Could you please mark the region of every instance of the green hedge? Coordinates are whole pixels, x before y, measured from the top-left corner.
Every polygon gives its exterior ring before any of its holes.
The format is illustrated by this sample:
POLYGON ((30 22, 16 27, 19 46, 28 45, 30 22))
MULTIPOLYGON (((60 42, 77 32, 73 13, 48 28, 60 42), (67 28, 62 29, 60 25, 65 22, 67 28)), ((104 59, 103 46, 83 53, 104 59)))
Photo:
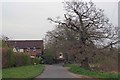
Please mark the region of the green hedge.
POLYGON ((42 59, 40 56, 39 58, 37 57, 33 59, 31 59, 29 54, 25 53, 15 53, 11 50, 13 49, 7 48, 3 48, 2 52, 3 50, 2 55, 2 67, 5 68, 12 67, 21 66, 33 64, 38 64, 42 63, 42 59))
POLYGON ((8 59, 7 65, 8 67, 12 67, 16 65, 14 64, 18 63, 16 62, 16 58, 11 49, 8 49, 7 54, 8 58, 7 61, 8 59))
POLYGON ((29 65, 30 63, 30 59, 29 55, 25 54, 23 54, 21 55, 22 59, 22 64, 25 65, 29 65))
POLYGON ((4 48, 2 54, 2 67, 4 68, 13 67, 20 66, 27 65, 31 64, 31 59, 29 55, 25 53, 15 53, 11 50, 13 49, 8 48, 4 48))
POLYGON ((2 51, 2 66, 3 68, 15 66, 13 65, 16 64, 16 60, 15 56, 12 51, 11 49, 7 48, 3 48, 2 51))
POLYGON ((52 50, 48 48, 49 49, 45 49, 44 52, 43 56, 42 56, 44 59, 44 63, 47 64, 51 64, 55 63, 55 51, 52 50))
POLYGON ((52 55, 48 54, 44 54, 43 58, 44 56, 44 63, 47 64, 53 64, 54 62, 54 60, 52 59, 54 59, 52 55))

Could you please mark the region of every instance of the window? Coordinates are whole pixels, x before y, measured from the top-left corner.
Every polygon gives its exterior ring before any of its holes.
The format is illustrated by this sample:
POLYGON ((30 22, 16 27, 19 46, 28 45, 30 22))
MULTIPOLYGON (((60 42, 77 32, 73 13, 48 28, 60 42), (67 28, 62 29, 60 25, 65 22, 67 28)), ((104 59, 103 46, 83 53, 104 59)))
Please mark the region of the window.
POLYGON ((27 49, 27 52, 31 51, 30 50, 29 46, 27 49))
POLYGON ((19 49, 19 52, 24 52, 23 49, 19 49))
POLYGON ((36 47, 33 47, 33 51, 35 52, 36 51, 36 47))

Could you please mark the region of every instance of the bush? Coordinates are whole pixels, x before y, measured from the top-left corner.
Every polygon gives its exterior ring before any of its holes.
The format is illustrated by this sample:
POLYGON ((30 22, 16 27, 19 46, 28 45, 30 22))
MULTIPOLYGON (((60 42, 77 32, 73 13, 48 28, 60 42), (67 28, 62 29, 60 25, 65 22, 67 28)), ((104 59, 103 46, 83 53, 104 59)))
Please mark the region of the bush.
POLYGON ((16 66, 22 66, 23 62, 22 64, 22 58, 20 53, 15 54, 16 56, 16 63, 17 61, 16 66))
POLYGON ((98 53, 93 59, 93 64, 96 66, 94 67, 98 67, 97 70, 97 71, 108 72, 116 72, 114 73, 118 72, 118 49, 116 48, 109 48, 105 49, 99 52, 96 53, 98 53))
POLYGON ((3 48, 2 51, 2 67, 5 68, 19 66, 27 65, 31 64, 31 61, 29 55, 24 53, 15 53, 11 50, 13 49, 7 48, 3 48))
POLYGON ((3 68, 12 67, 16 64, 16 58, 11 48, 8 48, 7 43, 6 45, 5 41, 2 41, 2 66, 3 68))
POLYGON ((18 66, 22 66, 31 64, 30 56, 28 54, 24 53, 15 53, 16 60, 16 64, 14 65, 18 66))
POLYGON ((43 58, 41 57, 37 58, 39 59, 39 63, 43 63, 43 58))
POLYGON ((43 57, 44 57, 44 63, 47 64, 53 64, 54 63, 54 59, 52 55, 48 54, 45 53, 43 57))
POLYGON ((40 56, 39 58, 37 57, 33 59, 32 60, 32 64, 38 64, 42 63, 42 58, 40 56))
POLYGON ((29 65, 30 63, 30 59, 29 55, 25 54, 23 54, 21 55, 22 61, 22 65, 29 65))
POLYGON ((4 40, 0 40, 0 45, 4 48, 8 48, 8 46, 4 40))
POLYGON ((31 60, 30 55, 29 55, 25 53, 14 53, 11 48, 9 48, 5 42, 6 41, 3 41, 2 46, 3 46, 2 51, 2 68, 14 67, 18 66, 22 66, 36 63, 37 64, 41 63, 42 59, 43 58, 36 58, 32 60, 32 63, 31 60))
POLYGON ((15 66, 16 62, 16 58, 14 54, 11 49, 8 49, 7 53, 8 55, 8 67, 11 67, 15 66))
POLYGON ((7 48, 3 48, 2 51, 2 67, 4 68, 9 67, 13 67, 16 63, 16 58, 11 49, 7 48))
POLYGON ((3 68, 8 67, 7 62, 8 64, 8 58, 7 49, 6 48, 2 48, 2 66, 3 68))

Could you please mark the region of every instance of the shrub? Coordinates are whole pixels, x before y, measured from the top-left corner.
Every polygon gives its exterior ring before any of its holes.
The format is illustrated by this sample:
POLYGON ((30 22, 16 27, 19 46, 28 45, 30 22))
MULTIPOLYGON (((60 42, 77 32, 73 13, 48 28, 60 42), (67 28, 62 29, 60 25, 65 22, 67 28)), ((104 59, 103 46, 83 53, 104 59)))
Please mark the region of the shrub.
POLYGON ((43 62, 46 64, 50 64, 57 63, 57 59, 55 59, 56 55, 55 53, 57 52, 51 48, 47 48, 44 50, 44 54, 42 55, 43 59, 43 62))
POLYGON ((7 53, 8 59, 8 67, 12 67, 15 66, 16 62, 16 58, 14 54, 11 49, 8 49, 7 53))
POLYGON ((44 54, 43 58, 44 56, 44 63, 47 64, 53 64, 54 63, 54 59, 52 55, 48 54, 44 54))
POLYGON ((22 61, 22 65, 29 65, 30 63, 30 59, 29 55, 25 54, 23 54, 21 55, 22 61))
POLYGON ((31 61, 29 55, 24 53, 15 53, 11 50, 13 49, 7 48, 3 48, 2 57, 2 67, 4 68, 11 67, 20 66, 27 65, 31 64, 31 61))
POLYGON ((5 41, 2 41, 2 66, 3 68, 12 67, 16 64, 16 58, 11 48, 8 48, 7 43, 6 45, 5 41))
POLYGON ((108 48, 103 50, 99 52, 98 51, 98 55, 95 55, 97 56, 93 58, 93 64, 96 66, 94 67, 98 67, 97 70, 97 71, 108 72, 118 72, 118 49, 116 48, 108 48))
POLYGON ((6 48, 2 48, 2 67, 4 68, 9 66, 7 64, 8 60, 7 49, 6 48))
POLYGON ((32 64, 40 64, 42 60, 42 58, 40 56, 39 58, 37 57, 33 59, 32 60, 32 64))
POLYGON ((28 54, 22 53, 14 53, 11 48, 9 48, 5 42, 4 40, 2 43, 2 48, 3 46, 2 51, 2 67, 4 68, 11 67, 20 66, 27 65, 31 64, 30 56, 28 54))
POLYGON ((24 53, 17 53, 15 54, 16 56, 16 63, 17 61, 16 66, 22 66, 31 64, 30 56, 28 54, 24 53))
POLYGON ((2 67, 4 68, 8 67, 12 67, 16 64, 16 60, 15 56, 12 51, 11 49, 7 48, 3 48, 2 51, 2 67))
POLYGON ((4 68, 8 67, 12 67, 15 66, 16 62, 16 58, 15 55, 10 48, 3 48, 2 51, 2 67, 4 68))
POLYGON ((4 48, 8 48, 8 46, 5 42, 4 40, 0 40, 1 45, 0 43, 0 45, 4 48))
POLYGON ((22 66, 22 58, 20 53, 16 53, 15 56, 16 54, 16 63, 17 61, 16 66, 22 66))

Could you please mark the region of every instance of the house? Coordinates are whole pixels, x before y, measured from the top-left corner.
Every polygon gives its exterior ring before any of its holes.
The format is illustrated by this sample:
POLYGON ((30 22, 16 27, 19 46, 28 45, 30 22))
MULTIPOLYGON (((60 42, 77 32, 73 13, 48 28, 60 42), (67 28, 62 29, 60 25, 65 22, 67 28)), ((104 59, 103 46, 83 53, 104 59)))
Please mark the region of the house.
POLYGON ((33 58, 38 57, 42 55, 43 55, 43 51, 44 49, 43 44, 43 40, 7 40, 6 42, 9 48, 10 47, 11 47, 13 51, 13 52, 20 53, 26 53, 30 55, 32 59, 33 58))

